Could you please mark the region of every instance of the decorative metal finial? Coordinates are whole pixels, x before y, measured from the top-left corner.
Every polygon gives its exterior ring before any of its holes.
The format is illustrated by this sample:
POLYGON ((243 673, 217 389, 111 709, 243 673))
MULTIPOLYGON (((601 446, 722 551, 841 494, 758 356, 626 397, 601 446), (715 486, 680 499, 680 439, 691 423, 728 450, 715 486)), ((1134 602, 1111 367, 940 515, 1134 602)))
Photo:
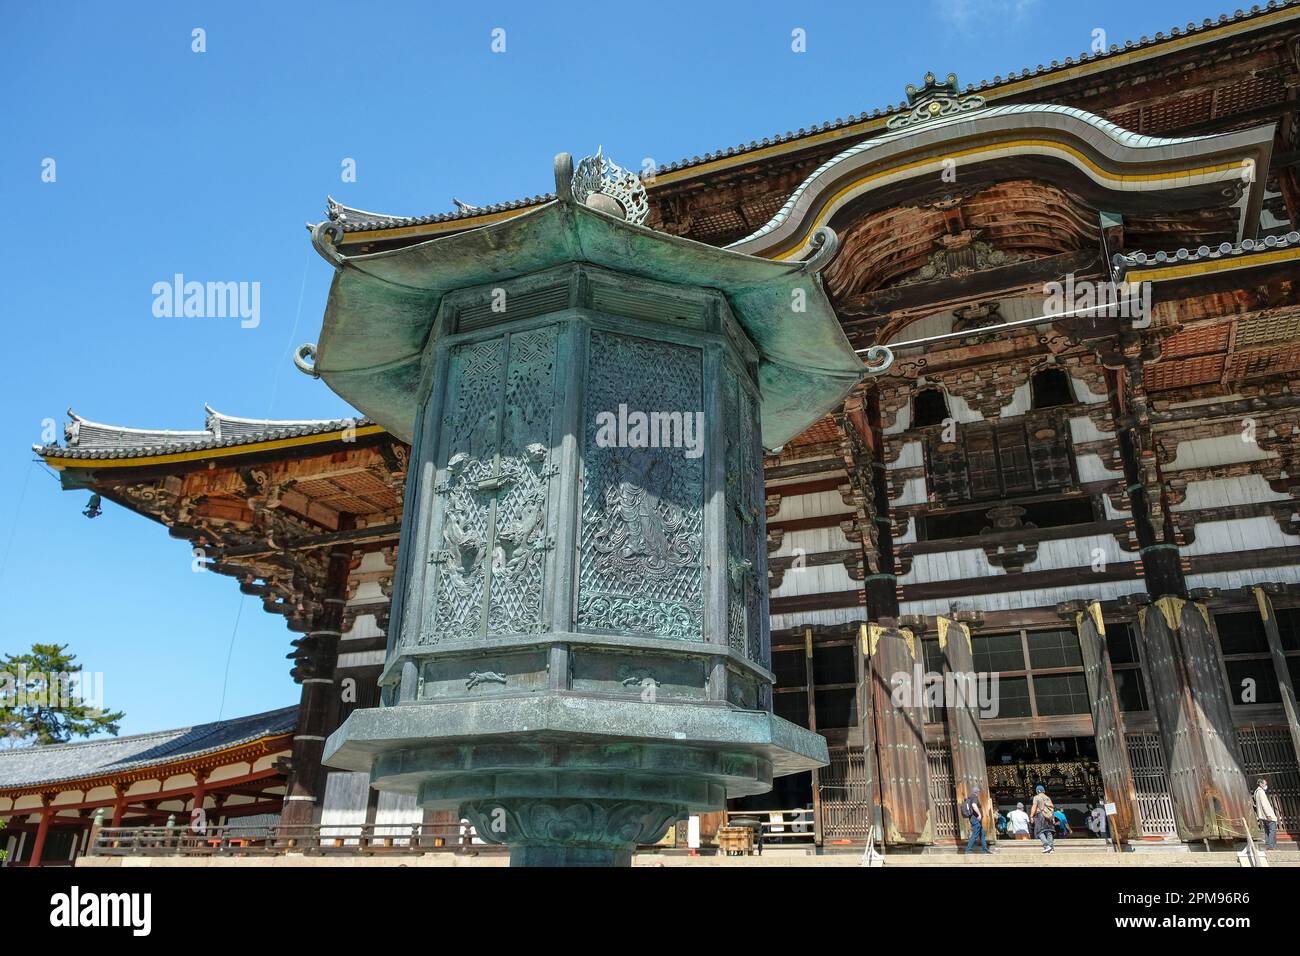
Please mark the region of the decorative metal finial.
POLYGON ((647 217, 649 210, 647 193, 639 177, 605 158, 601 147, 594 156, 585 157, 577 165, 572 178, 572 194, 575 201, 604 212, 617 215, 620 210, 623 218, 633 224, 642 224, 647 217), (607 197, 604 201, 597 197, 607 197))
POLYGON ((910 112, 891 118, 886 125, 890 129, 899 129, 944 116, 980 109, 986 106, 985 98, 975 94, 962 95, 956 74, 950 73, 944 82, 937 81, 933 73, 927 73, 924 78, 924 85, 919 89, 909 83, 906 88, 910 112))

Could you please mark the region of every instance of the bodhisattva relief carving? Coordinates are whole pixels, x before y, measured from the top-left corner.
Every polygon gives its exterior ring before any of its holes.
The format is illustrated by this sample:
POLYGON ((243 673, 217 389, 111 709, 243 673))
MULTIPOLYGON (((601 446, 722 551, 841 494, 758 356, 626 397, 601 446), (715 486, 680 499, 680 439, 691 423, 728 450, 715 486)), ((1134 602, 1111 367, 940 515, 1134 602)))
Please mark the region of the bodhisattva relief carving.
POLYGON ((420 636, 420 644, 467 639, 486 634, 534 633, 545 629, 542 608, 546 553, 553 545, 547 529, 547 508, 551 476, 552 418, 554 413, 556 329, 552 326, 458 347, 451 356, 449 420, 443 433, 447 459, 437 491, 442 510, 440 544, 431 554, 434 614, 420 636))
POLYGON ((704 457, 687 458, 682 448, 602 447, 596 440, 596 414, 617 409, 621 403, 634 410, 695 412, 703 407, 701 351, 695 349, 594 330, 591 335, 584 465, 583 504, 577 625, 583 629, 643 632, 666 638, 702 640, 701 564, 704 457))

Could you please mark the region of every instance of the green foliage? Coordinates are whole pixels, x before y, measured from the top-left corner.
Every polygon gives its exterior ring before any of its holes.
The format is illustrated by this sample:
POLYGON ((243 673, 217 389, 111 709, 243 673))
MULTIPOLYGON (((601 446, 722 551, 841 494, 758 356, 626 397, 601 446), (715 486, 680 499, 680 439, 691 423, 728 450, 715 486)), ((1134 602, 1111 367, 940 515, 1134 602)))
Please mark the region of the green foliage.
POLYGON ((102 711, 102 701, 91 699, 92 680, 76 663, 76 655, 67 652, 67 645, 36 643, 28 653, 6 655, 0 666, 0 740, 11 746, 24 743, 42 745, 67 742, 74 737, 87 737, 100 732, 117 735, 124 712, 102 711))

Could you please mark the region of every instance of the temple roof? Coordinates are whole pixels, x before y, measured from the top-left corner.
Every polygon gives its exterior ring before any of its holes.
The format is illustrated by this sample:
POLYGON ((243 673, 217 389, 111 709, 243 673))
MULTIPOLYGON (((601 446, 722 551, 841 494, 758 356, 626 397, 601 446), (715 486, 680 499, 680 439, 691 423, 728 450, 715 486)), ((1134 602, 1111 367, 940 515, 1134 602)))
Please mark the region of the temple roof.
POLYGON ((1188 195, 1179 202, 1199 207, 1242 205, 1237 234, 1253 231, 1262 202, 1265 177, 1252 177, 1240 198, 1223 187, 1242 184, 1244 163, 1267 169, 1274 133, 1272 124, 1227 133, 1179 138, 1165 138, 1135 133, 1082 109, 1048 104, 985 105, 982 96, 955 95, 934 84, 931 92, 916 99, 911 117, 899 117, 896 128, 843 150, 810 173, 767 224, 725 248, 752 255, 779 258, 796 256, 809 245, 816 225, 832 223, 834 215, 858 197, 908 178, 929 177, 945 169, 940 163, 957 163, 952 150, 959 147, 962 175, 968 182, 977 163, 995 161, 1002 168, 1012 159, 1063 162, 1099 199, 1132 200, 1137 193, 1188 195))
POLYGON ((123 459, 242 446, 330 433, 352 428, 373 427, 373 423, 363 418, 315 420, 278 420, 241 418, 223 414, 205 405, 205 428, 197 431, 144 429, 91 422, 68 409, 69 421, 65 426, 65 444, 33 445, 35 452, 47 459, 79 459, 100 460, 123 459))
POLYGON ((135 772, 146 768, 171 764, 230 749, 265 738, 280 736, 293 732, 297 725, 298 706, 291 706, 272 711, 188 727, 124 737, 111 737, 67 744, 0 749, 0 789, 16 789, 135 772))
MULTIPOLYGON (((1112 45, 1100 54, 1084 51, 1077 56, 1024 69, 964 86, 963 94, 978 93, 992 98, 1021 93, 1026 86, 1030 88, 1159 53, 1189 45, 1214 41, 1221 35, 1262 27, 1278 20, 1300 17, 1300 0, 1269 0, 1268 4, 1190 23, 1155 35, 1112 45)), ((912 104, 905 102, 813 124, 806 128, 780 133, 656 167, 656 177, 680 173, 720 160, 817 137, 874 122, 876 127, 851 131, 869 133, 882 122, 909 112, 912 104)), ((495 214, 509 215, 520 209, 539 206, 555 198, 553 193, 476 207, 459 204, 455 211, 418 216, 405 216, 377 213, 348 207, 328 197, 327 218, 340 224, 345 233, 377 231, 465 220, 475 220, 495 214)))
POLYGON ((329 220, 340 223, 345 232, 378 230, 478 218, 496 213, 513 211, 540 205, 555 199, 553 192, 548 194, 482 206, 460 206, 455 211, 419 216, 399 216, 365 211, 344 205, 327 196, 327 212, 329 220))
POLYGON ((1238 243, 1223 243, 1215 247, 1201 246, 1196 249, 1181 248, 1170 252, 1160 251, 1153 253, 1138 252, 1130 254, 1115 254, 1112 264, 1120 275, 1127 274, 1131 270, 1140 268, 1147 269, 1206 263, 1230 259, 1239 261, 1241 265, 1266 264, 1270 253, 1291 252, 1300 253, 1300 231, 1293 230, 1283 235, 1271 235, 1259 240, 1246 239, 1238 243))

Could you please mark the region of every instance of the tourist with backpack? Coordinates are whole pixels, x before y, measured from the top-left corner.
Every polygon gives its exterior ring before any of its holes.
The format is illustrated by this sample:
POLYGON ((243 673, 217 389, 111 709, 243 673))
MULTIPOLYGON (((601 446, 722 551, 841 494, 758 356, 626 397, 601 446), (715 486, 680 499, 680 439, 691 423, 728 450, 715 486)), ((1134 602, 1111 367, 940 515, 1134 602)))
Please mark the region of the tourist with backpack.
POLYGON ((1047 854, 1054 852, 1054 841, 1056 825, 1054 804, 1051 799, 1046 793, 1044 785, 1038 784, 1035 789, 1035 795, 1032 802, 1030 814, 1034 835, 1038 837, 1043 845, 1042 853, 1047 854))
POLYGON ((979 787, 974 787, 960 806, 961 816, 969 821, 971 832, 966 848, 966 853, 972 853, 977 838, 980 844, 982 853, 986 854, 990 852, 987 845, 987 841, 983 826, 980 799, 981 792, 979 787))

